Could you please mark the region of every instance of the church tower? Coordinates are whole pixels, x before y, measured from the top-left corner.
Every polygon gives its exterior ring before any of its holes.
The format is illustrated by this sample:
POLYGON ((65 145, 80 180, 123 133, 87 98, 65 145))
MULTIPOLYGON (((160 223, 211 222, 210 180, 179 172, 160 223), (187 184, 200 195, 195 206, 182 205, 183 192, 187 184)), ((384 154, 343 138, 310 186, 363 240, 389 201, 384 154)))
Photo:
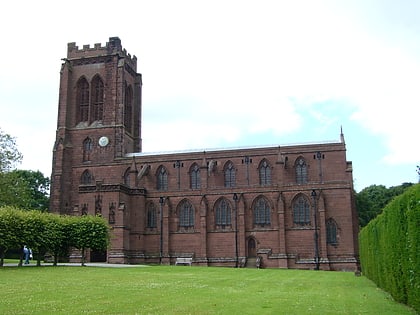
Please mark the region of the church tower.
POLYGON ((56 137, 53 152, 53 163, 51 181, 51 211, 58 213, 72 213, 74 205, 71 193, 77 186, 74 182, 81 181, 89 182, 94 181, 91 174, 82 172, 81 178, 74 178, 75 168, 86 169, 100 165, 110 164, 129 153, 141 152, 142 148, 141 135, 141 103, 142 83, 141 74, 137 73, 137 58, 128 54, 126 50, 122 48, 121 41, 118 37, 111 37, 105 46, 96 43, 93 48, 86 44, 81 49, 74 43, 68 43, 67 57, 63 59, 60 75, 59 104, 56 137))

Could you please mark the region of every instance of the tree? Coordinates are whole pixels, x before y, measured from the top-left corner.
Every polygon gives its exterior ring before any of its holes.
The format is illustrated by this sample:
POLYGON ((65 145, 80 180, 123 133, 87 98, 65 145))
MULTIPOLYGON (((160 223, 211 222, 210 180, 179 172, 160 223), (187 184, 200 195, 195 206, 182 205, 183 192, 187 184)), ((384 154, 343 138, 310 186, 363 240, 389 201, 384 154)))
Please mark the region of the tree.
POLYGON ((372 185, 367 187, 358 193, 356 195, 356 207, 358 212, 359 218, 359 223, 362 227, 366 226, 369 222, 382 212, 383 208, 395 197, 404 193, 407 189, 413 185, 412 183, 404 183, 401 185, 387 188, 383 185, 372 185))
POLYGON ((22 209, 30 210, 31 200, 31 190, 29 186, 27 181, 23 178, 15 171, 8 171, 10 172, 0 173, 0 206, 13 206, 22 209))
POLYGON ((18 170, 15 169, 16 165, 21 162, 23 157, 17 148, 15 138, 4 132, 0 128, 0 206, 15 206, 22 209, 40 210, 44 211, 48 210, 49 198, 48 194, 50 182, 48 177, 44 177, 40 171, 18 170))
POLYGON ((11 207, 5 207, 0 209, 0 266, 3 266, 4 257, 6 252, 10 249, 14 248, 18 248, 20 243, 19 238, 20 233, 19 229, 22 221, 19 215, 19 211, 15 208, 11 207))
POLYGON ((110 229, 108 223, 101 216, 84 216, 80 217, 72 216, 60 216, 55 214, 38 211, 25 211, 12 207, 0 207, 0 266, 2 266, 5 253, 10 249, 21 250, 21 258, 19 264, 21 266, 23 257, 21 249, 26 245, 33 250, 37 257, 37 265, 40 265, 41 259, 48 250, 55 255, 54 265, 57 265, 57 260, 60 255, 67 254, 69 247, 74 247, 82 250, 82 265, 85 265, 85 251, 89 248, 95 250, 106 250, 109 244, 110 234, 110 229))
POLYGON ((35 210, 47 211, 49 207, 49 192, 50 182, 49 178, 44 176, 40 171, 22 170, 15 170, 16 176, 24 183, 26 183, 27 187, 30 190, 29 208, 35 210))
POLYGON ((71 245, 80 250, 81 250, 82 259, 81 263, 83 267, 85 264, 85 259, 86 255, 85 251, 89 248, 95 250, 105 250, 109 244, 110 232, 108 224, 102 217, 98 216, 85 215, 80 217, 70 217, 69 219, 71 223, 71 230, 70 234, 71 240, 71 245))
POLYGON ((0 174, 11 170, 15 168, 15 165, 21 162, 23 157, 21 153, 18 151, 16 143, 15 138, 4 132, 0 129, 0 174))

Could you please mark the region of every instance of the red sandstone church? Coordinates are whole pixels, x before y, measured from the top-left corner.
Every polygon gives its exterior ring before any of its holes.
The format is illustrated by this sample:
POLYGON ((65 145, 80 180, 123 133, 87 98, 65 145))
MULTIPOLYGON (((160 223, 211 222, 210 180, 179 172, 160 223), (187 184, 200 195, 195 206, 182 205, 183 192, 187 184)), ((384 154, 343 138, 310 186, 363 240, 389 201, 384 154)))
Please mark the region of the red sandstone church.
MULTIPOLYGON (((91 251, 88 258, 92 261, 105 261, 111 263, 159 263, 166 264, 187 263, 204 266, 227 266, 246 267, 258 265, 263 267, 335 270, 357 270, 358 250, 357 242, 358 224, 353 191, 352 164, 346 160, 346 150, 343 133, 337 142, 284 146, 255 147, 152 154, 142 152, 141 124, 142 94, 142 77, 137 71, 137 58, 125 52, 118 37, 111 37, 106 45, 97 44, 80 48, 74 43, 68 43, 68 52, 61 67, 57 130, 53 153, 51 196, 51 210, 56 213, 76 215, 100 215, 107 219, 112 229, 111 245, 105 253, 91 251)), ((71 259, 77 259, 77 252, 73 252, 71 259)))

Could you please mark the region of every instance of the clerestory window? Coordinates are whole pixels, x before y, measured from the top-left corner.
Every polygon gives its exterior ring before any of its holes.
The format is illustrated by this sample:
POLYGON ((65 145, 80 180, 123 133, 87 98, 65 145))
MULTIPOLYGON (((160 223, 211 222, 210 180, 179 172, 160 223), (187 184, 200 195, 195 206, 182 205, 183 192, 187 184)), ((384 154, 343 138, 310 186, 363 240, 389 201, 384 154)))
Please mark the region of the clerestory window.
POLYGON ((165 167, 161 166, 158 170, 157 177, 157 189, 161 191, 165 191, 168 190, 168 175, 167 171, 165 167))
POLYGON ((303 184, 307 183, 307 167, 305 159, 301 158, 297 159, 295 166, 296 174, 296 182, 299 184, 303 184))
POLYGON ((200 189, 201 185, 200 173, 200 169, 198 165, 197 164, 193 164, 192 168, 191 166, 190 177, 191 185, 191 189, 200 189))
POLYGON ((264 186, 271 185, 271 168, 267 161, 268 160, 263 160, 259 167, 260 185, 264 186))
POLYGON ((225 187, 235 187, 236 185, 236 171, 232 162, 229 161, 226 165, 224 170, 225 182, 224 180, 225 187))

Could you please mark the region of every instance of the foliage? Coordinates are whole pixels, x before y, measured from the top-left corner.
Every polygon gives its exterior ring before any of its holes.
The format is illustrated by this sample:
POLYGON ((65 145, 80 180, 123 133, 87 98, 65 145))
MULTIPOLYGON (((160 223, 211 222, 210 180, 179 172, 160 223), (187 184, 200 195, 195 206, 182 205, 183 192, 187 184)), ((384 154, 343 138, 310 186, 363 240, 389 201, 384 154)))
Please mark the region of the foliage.
POLYGON ((48 194, 50 182, 48 177, 44 177, 40 171, 18 170, 15 169, 16 165, 21 162, 23 157, 17 148, 15 138, 4 132, 0 128, 0 207, 5 205, 17 207, 23 209, 40 210, 44 211, 48 210, 49 199, 48 194))
POLYGON ((13 206, 22 209, 30 209, 31 199, 31 193, 30 188, 27 183, 24 179, 19 177, 15 171, 10 171, 12 172, 0 173, 0 206, 13 206))
POLYGON ((361 231, 359 236, 360 248, 360 257, 363 274, 374 281, 380 287, 389 292, 398 301, 412 306, 420 312, 420 278, 418 277, 420 270, 420 183, 406 190, 404 194, 397 197, 384 208, 383 213, 373 220, 365 227, 361 231))
POLYGON ((47 211, 49 204, 49 198, 48 194, 50 182, 48 177, 44 177, 40 171, 15 170, 4 173, 0 173, 0 206, 14 206, 21 209, 30 210, 36 210, 47 211))
POLYGON ((23 157, 21 153, 18 151, 16 143, 15 138, 4 132, 0 129, 0 173, 3 173, 12 170, 16 164, 20 163, 23 157))
POLYGON ((71 245, 81 250, 82 252, 82 265, 86 264, 85 263, 85 249, 88 248, 95 250, 105 250, 109 243, 109 227, 106 221, 102 217, 96 216, 83 216, 81 217, 69 217, 70 223, 71 245))
POLYGON ((364 189, 358 193, 356 193, 356 205, 359 217, 359 223, 362 227, 366 226, 369 222, 382 212, 382 209, 395 197, 404 193, 407 189, 413 185, 412 183, 404 183, 401 185, 388 188, 382 185, 372 185, 364 189))
POLYGON ((47 211, 49 207, 49 194, 50 182, 49 178, 44 176, 40 171, 22 170, 16 170, 12 172, 17 173, 17 177, 25 181, 30 191, 29 208, 36 210, 47 211))
MULTIPOLYGON (((25 244, 37 254, 37 264, 40 265, 41 257, 48 251, 55 253, 55 259, 60 255, 67 252, 68 248, 72 246, 84 250, 87 248, 98 250, 105 250, 109 243, 109 226, 103 218, 90 216, 77 217, 59 216, 54 214, 37 211, 24 211, 11 207, 0 208, 0 252, 2 259, 6 250, 13 249, 21 249, 25 244)), ((0 266, 4 263, 1 259, 0 266)))
POLYGON ((72 267, 21 268, 11 267, 0 268, 0 290, 2 294, 0 301, 0 313, 5 315, 20 314, 170 314, 331 314, 357 314, 406 315, 415 313, 406 306, 397 303, 365 277, 355 277, 352 273, 303 270, 255 269, 159 266, 118 268, 72 267))
POLYGON ((4 256, 7 251, 12 248, 19 248, 20 229, 21 223, 21 218, 19 215, 20 211, 15 208, 11 207, 4 207, 0 209, 0 266, 4 265, 3 264, 4 256))

